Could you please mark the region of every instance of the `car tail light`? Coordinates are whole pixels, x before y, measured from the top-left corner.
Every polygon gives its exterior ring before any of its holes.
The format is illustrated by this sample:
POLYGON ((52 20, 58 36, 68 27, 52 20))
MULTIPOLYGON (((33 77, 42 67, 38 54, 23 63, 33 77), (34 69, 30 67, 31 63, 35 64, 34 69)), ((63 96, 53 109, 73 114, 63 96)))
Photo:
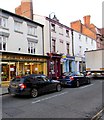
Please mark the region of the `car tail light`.
POLYGON ((59 78, 60 77, 57 77, 57 81, 59 78))
POLYGON ((24 89, 25 87, 26 89, 26 85, 22 84, 19 84, 20 88, 24 89))
POLYGON ((74 77, 72 76, 71 75, 70 80, 74 80, 74 77))

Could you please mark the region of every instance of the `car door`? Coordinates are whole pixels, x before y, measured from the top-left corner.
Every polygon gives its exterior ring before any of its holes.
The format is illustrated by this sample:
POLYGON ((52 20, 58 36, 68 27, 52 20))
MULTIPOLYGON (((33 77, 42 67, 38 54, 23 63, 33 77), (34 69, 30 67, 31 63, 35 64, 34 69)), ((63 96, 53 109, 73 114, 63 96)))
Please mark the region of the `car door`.
POLYGON ((45 86, 46 91, 53 91, 54 90, 56 86, 55 87, 55 82, 52 80, 51 80, 45 76, 44 78, 43 76, 43 79, 45 83, 46 88, 45 86))
POLYGON ((81 86, 84 82, 84 78, 82 74, 81 73, 77 73, 76 76, 77 76, 77 80, 79 80, 79 83, 81 86))
POLYGON ((46 88, 47 88, 47 84, 43 79, 41 76, 37 76, 35 77, 35 81, 34 85, 38 88, 39 92, 42 92, 43 93, 47 91, 46 88))

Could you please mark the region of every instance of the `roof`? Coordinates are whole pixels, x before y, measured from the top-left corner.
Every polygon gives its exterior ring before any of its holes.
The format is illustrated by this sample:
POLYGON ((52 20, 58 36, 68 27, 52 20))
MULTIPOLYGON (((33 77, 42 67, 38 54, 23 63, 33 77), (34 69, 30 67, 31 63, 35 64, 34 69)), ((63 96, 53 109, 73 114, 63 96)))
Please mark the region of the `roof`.
POLYGON ((42 27, 45 26, 41 24, 34 21, 30 19, 16 14, 8 11, 0 8, 1 13, 2 15, 2 12, 10 15, 13 16, 17 17, 25 21, 32 22, 30 23, 36 24, 42 27))

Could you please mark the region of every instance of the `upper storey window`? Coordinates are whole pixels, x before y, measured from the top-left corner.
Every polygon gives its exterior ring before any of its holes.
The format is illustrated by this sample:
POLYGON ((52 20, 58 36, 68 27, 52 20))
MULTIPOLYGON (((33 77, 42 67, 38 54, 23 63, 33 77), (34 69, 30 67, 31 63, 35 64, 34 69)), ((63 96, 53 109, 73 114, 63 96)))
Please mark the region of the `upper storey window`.
POLYGON ((51 30, 54 31, 55 31, 55 24, 51 24, 51 30))
POLYGON ((32 26, 28 25, 28 34, 30 35, 37 36, 37 27, 32 26))
POLYGON ((66 30, 66 36, 69 37, 69 30, 66 30))
POLYGON ((0 26, 2 26, 4 28, 8 28, 8 18, 4 17, 0 17, 0 26))
POLYGON ((21 32, 22 28, 22 23, 17 21, 14 21, 14 30, 20 32, 21 32))

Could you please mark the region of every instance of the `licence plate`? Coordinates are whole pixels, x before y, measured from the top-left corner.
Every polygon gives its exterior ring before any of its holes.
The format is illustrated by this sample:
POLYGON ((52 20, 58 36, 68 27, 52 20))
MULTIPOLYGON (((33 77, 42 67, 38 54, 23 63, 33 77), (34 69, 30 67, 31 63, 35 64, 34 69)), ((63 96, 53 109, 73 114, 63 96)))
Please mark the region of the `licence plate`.
POLYGON ((19 86, 15 85, 11 85, 12 88, 17 88, 19 86))

